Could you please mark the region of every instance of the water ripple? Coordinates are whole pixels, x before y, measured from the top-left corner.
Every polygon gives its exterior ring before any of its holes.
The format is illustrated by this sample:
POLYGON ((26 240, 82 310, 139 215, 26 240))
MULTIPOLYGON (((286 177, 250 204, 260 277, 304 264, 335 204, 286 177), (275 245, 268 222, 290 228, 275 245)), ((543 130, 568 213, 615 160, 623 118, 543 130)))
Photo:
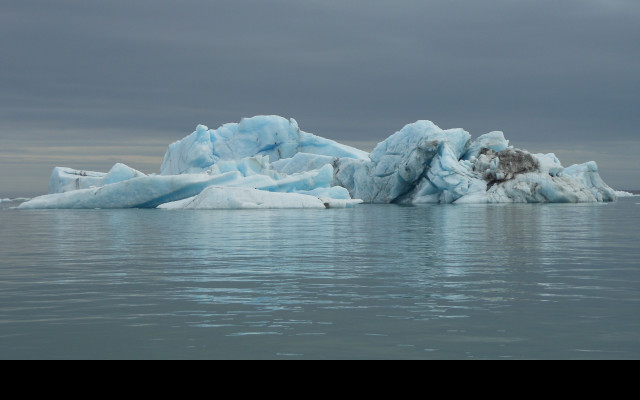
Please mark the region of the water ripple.
POLYGON ((640 216, 634 203, 622 201, 607 207, 595 205, 426 206, 422 207, 364 206, 349 210, 271 210, 160 212, 149 210, 36 211, 3 210, 0 216, 0 327, 0 358, 156 358, 272 358, 276 357, 341 358, 637 358, 640 354, 640 315, 636 312, 640 295, 640 273, 637 228, 640 216))

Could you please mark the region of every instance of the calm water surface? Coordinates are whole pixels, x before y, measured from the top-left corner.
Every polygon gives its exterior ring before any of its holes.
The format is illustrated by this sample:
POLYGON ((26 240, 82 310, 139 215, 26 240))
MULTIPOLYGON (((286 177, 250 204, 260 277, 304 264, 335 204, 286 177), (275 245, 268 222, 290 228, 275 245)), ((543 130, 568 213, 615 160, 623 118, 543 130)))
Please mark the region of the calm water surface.
POLYGON ((0 210, 0 358, 493 358, 640 358, 640 198, 632 198, 605 205, 391 206, 366 205, 346 210, 292 210, 174 211, 150 210, 34 211, 0 210))

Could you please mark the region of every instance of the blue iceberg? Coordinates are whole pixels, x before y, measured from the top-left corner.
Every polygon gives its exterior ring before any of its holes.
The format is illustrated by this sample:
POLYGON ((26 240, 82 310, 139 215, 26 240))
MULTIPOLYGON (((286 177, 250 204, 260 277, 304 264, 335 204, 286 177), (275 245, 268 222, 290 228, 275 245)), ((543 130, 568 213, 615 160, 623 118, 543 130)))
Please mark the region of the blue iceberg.
POLYGON ((361 159, 368 159, 368 153, 300 130, 297 123, 293 118, 289 120, 278 116, 258 116, 250 118, 245 118, 239 123, 227 123, 213 131, 202 125, 198 125, 195 132, 183 139, 170 145, 164 158, 161 168, 161 175, 173 175, 204 172, 219 161, 237 160, 258 155, 269 156, 270 162, 290 158, 301 152, 320 155, 361 159))
POLYGON ((502 132, 496 131, 479 136, 475 141, 464 129, 442 129, 430 121, 423 120, 407 125, 378 145, 369 153, 302 131, 295 120, 274 116, 258 116, 222 126, 214 131, 200 124, 193 133, 169 146, 158 174, 147 175, 123 164, 117 164, 107 173, 56 167, 51 176, 48 194, 23 203, 18 207, 27 209, 58 208, 153 208, 176 209, 281 208, 313 208, 350 207, 359 203, 397 203, 401 204, 456 203, 607 202, 616 200, 616 192, 602 180, 593 161, 564 168, 555 154, 534 154, 511 146, 502 132))

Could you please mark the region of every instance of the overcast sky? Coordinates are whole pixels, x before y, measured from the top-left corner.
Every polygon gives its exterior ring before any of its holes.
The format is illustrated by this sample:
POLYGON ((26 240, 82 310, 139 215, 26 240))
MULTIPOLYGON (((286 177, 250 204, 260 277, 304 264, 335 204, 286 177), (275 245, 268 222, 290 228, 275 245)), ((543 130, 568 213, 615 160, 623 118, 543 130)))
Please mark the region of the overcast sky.
POLYGON ((406 124, 427 118, 443 128, 463 127, 474 136, 501 129, 514 146, 537 152, 555 152, 564 164, 597 160, 604 180, 616 189, 640 189, 640 43, 640 0, 512 0, 374 1, 370 0, 188 1, 143 0, 75 1, 0 1, 0 197, 45 194, 51 169, 56 165, 105 171, 118 161, 147 172, 158 172, 167 145, 191 133, 199 122, 212 128, 258 114, 274 114, 295 118, 303 130, 369 150, 406 124))

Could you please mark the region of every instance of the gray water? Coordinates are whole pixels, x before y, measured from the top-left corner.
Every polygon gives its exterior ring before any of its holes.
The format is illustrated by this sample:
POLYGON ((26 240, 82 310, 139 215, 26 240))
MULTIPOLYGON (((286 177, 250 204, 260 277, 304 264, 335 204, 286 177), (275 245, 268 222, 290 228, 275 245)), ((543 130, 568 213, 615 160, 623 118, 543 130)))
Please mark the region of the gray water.
POLYGON ((30 211, 0 209, 0 358, 283 358, 481 358, 640 358, 640 198, 630 198, 613 204, 573 205, 424 206, 412 207, 365 205, 345 210, 160 211, 152 210, 30 211))

